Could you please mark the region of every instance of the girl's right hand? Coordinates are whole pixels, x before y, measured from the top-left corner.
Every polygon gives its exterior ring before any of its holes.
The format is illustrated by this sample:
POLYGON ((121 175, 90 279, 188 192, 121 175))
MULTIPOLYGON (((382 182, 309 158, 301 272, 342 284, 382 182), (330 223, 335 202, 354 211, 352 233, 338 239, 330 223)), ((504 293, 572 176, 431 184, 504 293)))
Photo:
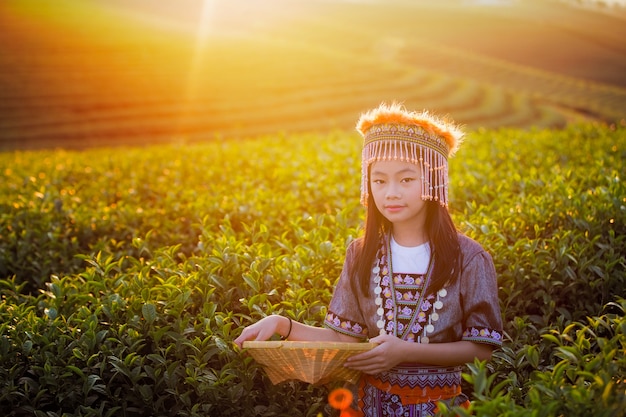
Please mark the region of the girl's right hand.
POLYGON ((240 335, 234 342, 239 348, 243 348, 243 342, 252 340, 255 341, 265 341, 271 338, 275 334, 281 334, 286 333, 289 322, 288 318, 277 315, 270 315, 251 325, 245 328, 240 335))

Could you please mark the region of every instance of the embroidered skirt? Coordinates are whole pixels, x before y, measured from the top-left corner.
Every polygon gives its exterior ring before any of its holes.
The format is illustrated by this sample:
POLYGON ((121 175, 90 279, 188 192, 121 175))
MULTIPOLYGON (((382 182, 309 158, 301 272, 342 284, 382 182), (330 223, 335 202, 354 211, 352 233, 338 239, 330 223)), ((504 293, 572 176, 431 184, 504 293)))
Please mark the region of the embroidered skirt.
POLYGON ((450 407, 470 404, 467 398, 461 391, 461 367, 428 367, 404 364, 376 375, 364 375, 361 379, 359 385, 359 408, 362 416, 371 417, 411 417, 432 416, 436 414, 438 401, 446 402, 450 407))

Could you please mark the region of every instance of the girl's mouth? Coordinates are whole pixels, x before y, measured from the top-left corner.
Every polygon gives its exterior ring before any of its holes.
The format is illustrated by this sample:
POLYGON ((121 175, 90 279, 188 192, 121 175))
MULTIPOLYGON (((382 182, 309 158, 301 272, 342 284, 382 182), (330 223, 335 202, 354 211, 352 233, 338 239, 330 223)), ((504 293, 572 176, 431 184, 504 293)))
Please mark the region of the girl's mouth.
POLYGON ((389 212, 396 212, 400 211, 405 207, 403 206, 396 205, 392 206, 385 206, 385 209, 389 212))

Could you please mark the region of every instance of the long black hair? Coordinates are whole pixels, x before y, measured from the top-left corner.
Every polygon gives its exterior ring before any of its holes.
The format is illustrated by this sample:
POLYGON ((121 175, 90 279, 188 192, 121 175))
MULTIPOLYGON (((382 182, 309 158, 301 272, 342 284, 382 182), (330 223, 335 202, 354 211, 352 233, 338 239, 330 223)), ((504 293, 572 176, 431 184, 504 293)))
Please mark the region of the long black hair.
MULTIPOLYGON (((427 294, 432 294, 458 278, 461 262, 461 256, 458 232, 447 208, 442 206, 436 201, 426 201, 426 232, 431 248, 431 254, 434 258, 434 267, 432 276, 427 289, 427 294)), ((367 212, 365 222, 365 232, 351 272, 353 283, 358 283, 358 287, 364 296, 368 294, 372 270, 376 255, 383 235, 389 233, 391 229, 391 224, 376 207, 371 191, 368 196, 367 212)))

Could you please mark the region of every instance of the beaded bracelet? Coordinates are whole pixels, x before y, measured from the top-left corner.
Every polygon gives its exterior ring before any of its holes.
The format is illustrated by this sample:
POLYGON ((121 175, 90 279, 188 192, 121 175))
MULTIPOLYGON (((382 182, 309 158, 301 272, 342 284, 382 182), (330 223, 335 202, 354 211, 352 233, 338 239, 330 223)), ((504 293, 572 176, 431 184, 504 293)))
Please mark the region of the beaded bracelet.
POLYGON ((281 337, 281 340, 286 340, 290 335, 292 330, 292 326, 293 322, 291 318, 287 317, 289 320, 289 328, 288 332, 286 336, 281 337))

